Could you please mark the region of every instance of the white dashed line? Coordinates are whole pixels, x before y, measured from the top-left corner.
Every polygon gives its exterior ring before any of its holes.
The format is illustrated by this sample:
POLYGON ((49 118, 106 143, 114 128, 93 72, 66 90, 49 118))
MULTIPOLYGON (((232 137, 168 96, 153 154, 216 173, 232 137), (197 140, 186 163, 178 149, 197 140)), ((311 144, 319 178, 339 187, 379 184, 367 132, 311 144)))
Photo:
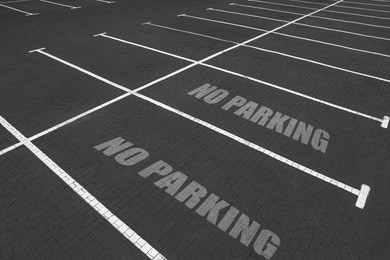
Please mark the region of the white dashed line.
POLYGON ((40 160, 74 191, 88 204, 114 227, 118 231, 133 244, 139 248, 151 259, 165 259, 165 257, 163 256, 144 240, 134 231, 116 216, 82 186, 52 160, 21 133, 10 124, 0 115, 0 124, 5 128, 22 143, 40 160), (141 240, 143 244, 140 244, 141 240))
MULTIPOLYGON (((343 23, 356 24, 364 26, 372 27, 377 28, 381 28, 390 29, 390 27, 389 26, 385 26, 372 24, 365 23, 353 21, 338 19, 320 16, 314 15, 310 17, 320 19, 334 21, 340 22, 343 23)), ((234 6, 238 6, 247 8, 256 9, 267 10, 282 13, 286 13, 296 15, 304 15, 304 13, 299 13, 287 11, 279 10, 277 9, 265 8, 257 6, 255 6, 245 5, 241 4, 232 3, 228 5, 234 6)))
MULTIPOLYGON (((302 23, 294 23, 297 25, 312 28, 341 33, 353 35, 367 38, 371 38, 381 40, 390 41, 390 38, 381 37, 377 36, 370 35, 358 33, 342 30, 329 28, 320 26, 316 26, 302 23)), ((272 18, 261 16, 244 13, 237 12, 219 9, 209 8, 207 10, 226 13, 242 16, 255 18, 260 19, 270 20, 280 22, 287 22, 287 20, 284 20, 272 18)))
MULTIPOLYGON (((354 48, 342 45, 340 45, 328 42, 321 41, 309 38, 302 37, 288 34, 276 32, 273 32, 273 34, 296 39, 317 43, 319 44, 331 46, 339 48, 344 49, 370 54, 385 57, 390 58, 390 55, 385 54, 361 49, 354 48)), ((249 26, 222 21, 195 16, 183 14, 178 17, 190 18, 209 22, 232 26, 254 30, 258 31, 267 32, 268 30, 258 28, 249 26)))
POLYGON ((78 9, 82 7, 80 6, 76 6, 78 7, 71 6, 64 4, 59 3, 45 0, 39 0, 39 1, 51 4, 60 6, 65 7, 72 9, 78 9))

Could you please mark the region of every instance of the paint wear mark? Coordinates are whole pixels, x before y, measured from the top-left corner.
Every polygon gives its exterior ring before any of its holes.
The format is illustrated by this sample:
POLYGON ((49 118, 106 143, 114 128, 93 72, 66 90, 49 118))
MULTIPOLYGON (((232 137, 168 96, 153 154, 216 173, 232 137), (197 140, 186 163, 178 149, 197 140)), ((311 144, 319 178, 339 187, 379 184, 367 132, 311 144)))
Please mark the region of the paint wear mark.
MULTIPOLYGON (((208 192, 207 189, 195 181, 188 180, 188 176, 180 171, 174 171, 172 166, 162 160, 161 159, 149 166, 137 173, 140 177, 147 178, 153 175, 161 178, 154 182, 154 185, 163 190, 168 194, 180 202, 184 203, 188 208, 192 209, 199 215, 205 218, 212 224, 224 232, 230 231, 227 233, 236 240, 239 237, 241 243, 247 247, 252 246, 254 251, 259 255, 267 259, 271 259, 281 243, 280 238, 270 230, 264 229, 260 231, 260 224, 254 220, 251 222, 249 217, 224 200, 220 199, 216 194, 208 192)), ((114 156, 116 162, 124 166, 132 166, 148 158, 149 154, 146 150, 138 147, 134 147, 133 143, 127 141, 121 137, 118 137, 93 147, 97 150, 101 151, 107 156, 114 156)))
MULTIPOLYGON (((284 114, 267 107, 261 106, 257 103, 252 101, 249 101, 245 98, 237 95, 226 103, 221 108, 224 110, 234 110, 234 114, 259 125, 267 128, 301 143, 307 145, 311 145, 316 150, 326 153, 330 138, 330 134, 326 131, 322 129, 316 129, 311 125, 284 114)), ((202 99, 209 104, 217 104, 229 95, 229 91, 219 88, 208 83, 207 83, 187 93, 189 95, 198 99, 202 99)))

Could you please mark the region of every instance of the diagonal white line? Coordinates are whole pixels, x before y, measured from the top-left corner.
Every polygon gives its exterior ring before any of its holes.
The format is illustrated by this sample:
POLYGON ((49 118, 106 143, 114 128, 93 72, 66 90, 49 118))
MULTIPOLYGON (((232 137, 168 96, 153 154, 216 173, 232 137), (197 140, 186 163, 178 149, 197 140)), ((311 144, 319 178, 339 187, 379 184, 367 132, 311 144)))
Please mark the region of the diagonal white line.
MULTIPOLYGON (((245 75, 232 71, 215 66, 203 62, 209 58, 206 58, 200 61, 197 61, 169 53, 164 51, 158 50, 158 52, 169 56, 175 56, 180 59, 193 62, 193 64, 200 65, 204 66, 236 76, 259 83, 263 84, 276 89, 316 102, 338 109, 347 112, 367 118, 376 121, 381 122, 381 127, 387 128, 388 124, 386 123, 387 118, 386 116, 382 119, 363 113, 328 102, 296 91, 273 84, 268 82, 245 75)), ((99 36, 107 38, 138 47, 144 48, 150 50, 156 50, 153 48, 128 41, 111 36, 109 36, 104 33, 99 35, 99 36)), ((244 48, 247 44, 241 44, 244 48)))
POLYGON ((60 6, 65 7, 72 9, 78 9, 82 7, 80 6, 76 6, 78 7, 72 6, 71 6, 64 4, 59 3, 46 0, 39 0, 39 1, 51 4, 60 6))
MULTIPOLYGON (((341 8, 346 8, 359 10, 372 11, 387 13, 390 13, 390 11, 374 9, 366 8, 362 8, 350 6, 340 5, 338 5, 334 7, 341 8)), ((323 3, 319 3, 306 1, 296 0, 291 0, 289 1, 295 2, 299 2, 312 4, 317 5, 321 5, 323 6, 328 4, 323 3)))
MULTIPOLYGON (((339 11, 329 10, 325 10, 322 12, 328 12, 342 14, 350 15, 355 16, 366 17, 380 19, 389 20, 390 18, 384 17, 380 17, 376 16, 366 15, 354 13, 339 11)), ((313 8, 301 6, 292 5, 282 4, 285 6, 289 6, 302 9, 312 10, 316 10, 316 8, 313 8)), ((249 0, 247 1, 254 2, 263 2, 265 1, 253 0, 249 0)), ((280 3, 279 5, 281 5, 280 3)))
MULTIPOLYGON (((280 35, 286 37, 312 42, 320 44, 325 45, 336 47, 338 48, 351 50, 353 51, 365 53, 380 56, 390 58, 390 55, 385 54, 361 49, 354 48, 342 45, 317 40, 309 38, 302 37, 288 34, 277 32, 273 32, 273 34, 280 35)), ((183 14, 179 17, 190 18, 205 21, 232 26, 254 30, 258 31, 267 32, 267 30, 255 27, 232 23, 224 21, 211 19, 195 16, 183 14)))
MULTIPOLYGON (((325 20, 335 21, 343 23, 356 24, 371 27, 377 28, 381 28, 390 29, 390 27, 388 26, 386 26, 371 24, 359 22, 347 20, 338 19, 334 18, 325 17, 321 16, 313 15, 312 18, 315 18, 325 20)), ((231 3, 230 6, 237 6, 254 9, 266 10, 275 12, 292 14, 297 15, 304 15, 304 13, 299 13, 288 11, 281 10, 256 6, 245 5, 241 4, 231 3)))
MULTIPOLYGON (((297 25, 306 27, 319 29, 329 31, 333 31, 335 32, 347 34, 354 35, 362 37, 371 38, 381 40, 390 41, 390 38, 381 37, 377 36, 370 35, 358 33, 342 30, 329 28, 320 26, 316 26, 302 23, 294 23, 297 25)), ((243 16, 269 20, 280 22, 286 22, 288 21, 284 20, 272 18, 256 15, 231 11, 219 9, 209 8, 207 10, 226 13, 243 16)))
POLYGON ((0 116, 0 124, 5 128, 22 143, 40 160, 70 188, 75 192, 89 205, 106 220, 130 242, 142 250, 149 249, 145 254, 152 259, 167 259, 153 248, 149 243, 144 240, 134 231, 116 216, 81 185, 59 166, 41 150, 24 136, 24 135, 11 125, 7 120, 0 116), (147 253, 153 249, 156 253, 153 257, 147 253), (137 241, 145 241, 146 243, 140 247, 137 243, 137 241))
MULTIPOLYGON (((276 54, 282 56, 288 57, 294 59, 303 61, 314 64, 333 69, 349 73, 360 76, 374 79, 390 83, 390 80, 388 79, 383 78, 363 73, 343 68, 324 63, 304 58, 288 54, 259 47, 251 45, 243 45, 243 47, 245 47, 265 52, 276 54)), ((195 33, 188 31, 180 30, 173 28, 164 26, 156 25, 152 23, 148 22, 150 23, 144 23, 144 25, 149 25, 179 32, 189 34, 220 41, 234 43, 234 44, 238 44, 237 42, 231 41, 225 39, 217 38, 211 36, 200 34, 195 33)))
POLYGON ((13 10, 18 12, 23 13, 27 16, 37 15, 40 13, 32 13, 28 12, 18 9, 5 5, 0 3, 0 7, 1 6, 5 8, 13 10))

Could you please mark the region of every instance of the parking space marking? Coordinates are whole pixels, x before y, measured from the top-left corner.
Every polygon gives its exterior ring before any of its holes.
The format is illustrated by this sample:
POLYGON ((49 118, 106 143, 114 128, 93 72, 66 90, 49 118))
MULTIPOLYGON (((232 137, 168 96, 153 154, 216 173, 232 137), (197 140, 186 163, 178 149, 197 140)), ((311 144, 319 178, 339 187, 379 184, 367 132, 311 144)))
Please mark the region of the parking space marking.
POLYGON ((39 0, 39 1, 55 5, 66 7, 72 9, 78 9, 82 7, 80 6, 76 6, 78 7, 71 6, 64 4, 59 3, 46 0, 39 0))
POLYGON ((13 1, 4 1, 0 2, 0 4, 12 3, 27 2, 32 0, 15 0, 13 1))
MULTIPOLYGON (((355 7, 342 5, 338 5, 334 7, 345 8, 354 9, 358 10, 373 11, 385 13, 390 13, 390 11, 380 10, 376 9, 364 8, 355 7)), ((328 4, 312 2, 299 0, 289 0, 293 2, 297 2, 308 3, 318 5, 326 5, 328 4)))
MULTIPOLYGON (((247 44, 242 46, 245 47, 257 50, 282 56, 310 63, 329 68, 349 73, 360 76, 374 79, 385 82, 390 83, 390 79, 387 79, 355 71, 339 67, 324 63, 304 58, 280 52, 262 48, 257 46, 249 45, 248 46, 247 44)), ((181 30, 182 33, 185 33, 202 37, 209 38, 213 39, 213 37, 211 36, 201 34, 197 34, 192 32, 181 30)), ((238 44, 237 42, 226 40, 227 39, 214 38, 215 41, 216 40, 238 44)), ((181 31, 176 29, 168 27, 165 27, 165 29, 169 29, 177 31, 181 31)), ((153 25, 150 23, 144 23, 144 25, 153 25)), ((163 29, 164 27, 159 26, 163 29)))
POLYGON ((76 193, 88 204, 114 227, 118 231, 134 245, 147 255, 150 259, 159 260, 167 259, 127 225, 116 216, 81 185, 51 159, 35 145, 1 116, 0 117, 0 124, 6 129, 22 143, 41 161, 76 193))
MULTIPOLYGON (((340 11, 328 10, 324 10, 324 12, 328 12, 335 13, 351 15, 356 16, 366 17, 379 19, 390 20, 390 18, 386 17, 382 17, 367 15, 360 14, 347 12, 340 11)), ((290 5, 284 4, 285 6, 289 6, 303 9, 312 10, 316 10, 316 8, 305 7, 301 6, 290 5)), ((253 0, 249 0, 247 1, 254 2, 262 2, 264 1, 253 0)))
MULTIPOLYGON (((252 77, 235 72, 212 65, 205 63, 207 61, 214 55, 212 55, 200 61, 196 61, 188 58, 173 54, 153 48, 136 43, 117 38, 104 33, 96 35, 107 38, 127 44, 158 52, 169 56, 179 58, 179 59, 191 62, 195 65, 201 65, 207 67, 233 75, 249 80, 266 85, 279 90, 295 95, 329 106, 338 109, 376 121, 380 122, 382 128, 387 128, 389 123, 388 117, 386 116, 382 119, 363 113, 338 105, 329 102, 295 91, 252 77)), ((239 46, 244 46, 248 44, 242 44, 239 46)), ((217 54, 213 57, 218 56, 217 54)))
POLYGON ((358 196, 355 206, 361 209, 364 209, 365 203, 370 190, 370 188, 368 185, 362 184, 360 190, 347 185, 334 179, 328 177, 318 172, 306 167, 287 158, 282 156, 251 142, 231 133, 197 118, 162 103, 139 93, 134 93, 134 95, 142 99, 185 118, 203 126, 209 129, 234 140, 242 144, 266 155, 272 158, 290 166, 298 170, 335 186, 351 193, 358 196))
MULTIPOLYGON (((358 22, 346 20, 331 18, 314 15, 310 17, 326 20, 337 21, 337 22, 346 23, 355 24, 372 27, 390 29, 390 27, 389 26, 385 26, 372 24, 358 22)), ((267 10, 276 12, 292 14, 297 15, 304 15, 304 13, 298 13, 294 12, 286 11, 275 9, 259 7, 259 6, 242 5, 242 4, 231 3, 228 5, 234 6, 238 6, 248 8, 256 9, 267 10)))
MULTIPOLYGON (((325 27, 312 25, 301 23, 294 23, 297 25, 312 28, 341 33, 353 35, 369 38, 390 41, 390 38, 381 37, 377 36, 369 35, 342 30, 325 27)), ((225 10, 212 8, 208 8, 207 10, 226 13, 243 16, 247 17, 251 17, 261 19, 270 20, 280 22, 289 22, 286 20, 284 20, 272 18, 261 16, 244 13, 225 10)))
MULTIPOLYGON (((336 47, 364 53, 390 58, 390 55, 385 54, 356 48, 354 48, 342 45, 317 40, 309 38, 302 37, 288 34, 277 32, 273 32, 273 34, 279 35, 287 37, 313 42, 320 44, 336 47)), ((213 19, 211 19, 195 16, 183 14, 178 16, 180 17, 185 17, 200 20, 217 23, 232 26, 254 30, 258 31, 267 32, 268 30, 263 29, 244 25, 227 22, 213 19)))
POLYGON ((115 3, 115 1, 109 1, 101 0, 97 0, 95 1, 106 3, 108 4, 115 3))
MULTIPOLYGON (((366 3, 359 2, 347 1, 343 1, 343 3, 359 4, 362 5, 378 6, 385 7, 390 7, 389 5, 382 5, 378 4, 366 3)), ((386 1, 380 0, 381 2, 385 2, 386 1)), ((372 0, 374 1, 376 0, 372 0)))
POLYGON ((24 15, 26 16, 31 16, 40 14, 38 13, 32 13, 28 12, 18 9, 5 5, 0 3, 0 6, 5 7, 5 8, 13 10, 18 12, 26 14, 24 15))

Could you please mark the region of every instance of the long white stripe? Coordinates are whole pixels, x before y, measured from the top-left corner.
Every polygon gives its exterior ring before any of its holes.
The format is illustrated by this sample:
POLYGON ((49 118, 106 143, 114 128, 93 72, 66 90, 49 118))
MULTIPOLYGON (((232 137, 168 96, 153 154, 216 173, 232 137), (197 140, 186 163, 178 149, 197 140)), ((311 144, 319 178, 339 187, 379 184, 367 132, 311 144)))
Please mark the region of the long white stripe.
POLYGON ((116 216, 81 185, 35 145, 1 116, 0 117, 0 124, 5 128, 22 143, 40 160, 54 173, 85 201, 89 205, 104 218, 118 231, 127 239, 144 253, 151 259, 167 259, 156 250, 127 225, 116 216))
MULTIPOLYGON (((343 3, 359 4, 362 5, 378 6, 383 7, 390 7, 389 5, 382 5, 378 4, 366 3, 359 2, 347 1, 343 1, 343 3)), ((382 1, 384 0, 380 0, 382 1)))
MULTIPOLYGON (((374 18, 379 19, 390 20, 390 18, 386 17, 382 17, 367 15, 353 13, 340 11, 329 10, 325 10, 322 12, 327 12, 334 13, 350 15, 354 16, 365 17, 374 18)), ((305 7, 301 6, 292 5, 282 4, 285 6, 289 6, 302 9, 312 10, 316 10, 316 8, 305 7)), ((247 1, 256 2, 265 2, 263 1, 253 0, 249 0, 247 1)), ((280 3, 279 5, 281 5, 280 3)))
MULTIPOLYGON (((288 34, 276 32, 273 32, 273 34, 279 35, 287 37, 313 42, 320 44, 331 46, 339 48, 346 49, 354 51, 361 52, 374 55, 390 58, 390 55, 385 54, 361 49, 354 48, 346 46, 317 40, 309 38, 302 37, 288 34)), ((259 28, 248 26, 217 20, 200 17, 183 14, 179 16, 181 17, 185 17, 200 20, 217 23, 232 26, 249 29, 258 31, 267 32, 267 30, 259 28)))
MULTIPOLYGON (((251 45, 244 45, 242 46, 246 47, 261 51, 271 53, 290 58, 307 62, 318 65, 337 70, 349 73, 360 76, 374 79, 390 83, 390 80, 359 72, 339 67, 324 63, 304 58, 280 52, 267 49, 251 45)), ((229 42, 234 44, 238 44, 237 42, 231 41, 224 39, 217 38, 210 36, 202 34, 199 34, 183 30, 179 30, 174 28, 163 26, 156 25, 149 22, 150 23, 144 23, 145 25, 149 25, 162 28, 189 34, 212 39, 225 42, 229 42)))
MULTIPOLYGON (((311 17, 319 19, 326 20, 335 21, 343 23, 356 24, 370 27, 381 28, 390 29, 390 27, 389 26, 385 26, 372 24, 358 22, 346 20, 331 18, 313 15, 311 17)), ((285 13, 297 15, 304 15, 304 13, 299 13, 287 11, 280 10, 268 8, 265 8, 257 6, 244 5, 240 4, 232 3, 228 5, 234 6, 238 6, 248 8, 256 9, 267 10, 281 13, 285 13)))
POLYGON ((0 2, 0 4, 12 3, 27 2, 32 0, 15 0, 13 1, 4 1, 0 2))
MULTIPOLYGON (((346 8, 359 10, 372 11, 387 13, 390 13, 390 11, 379 10, 377 9, 362 8, 349 6, 342 5, 338 5, 334 7, 341 8, 346 8)), ((312 2, 307 1, 295 0, 291 0, 289 1, 296 2, 308 3, 310 4, 321 5, 323 6, 328 4, 312 2)))
MULTIPOLYGON (((249 80, 269 86, 276 89, 314 101, 325 105, 357 115, 376 121, 383 123, 385 119, 381 119, 376 117, 349 109, 326 101, 304 94, 273 84, 268 82, 235 72, 215 66, 203 62, 208 61, 208 57, 200 61, 197 61, 159 50, 156 52, 160 53, 178 58, 187 61, 193 62, 193 64, 198 65, 198 64, 204 66, 217 70, 233 75, 249 80)), ((104 34, 99 36, 104 37, 124 43, 139 47, 150 50, 157 50, 146 46, 114 37, 104 34)), ((248 44, 240 44, 244 46, 248 44)))
POLYGON ((108 4, 115 3, 115 1, 109 1, 101 0, 97 0, 95 1, 106 3, 108 4))
POLYGON ((81 8, 81 6, 77 6, 77 7, 67 5, 55 2, 44 0, 39 0, 39 1, 55 5, 66 7, 72 9, 77 9, 81 8))
POLYGON ((37 15, 40 13, 32 13, 28 12, 18 9, 2 4, 0 4, 0 6, 5 7, 5 8, 13 10, 18 12, 23 13, 27 16, 37 15))
POLYGON ((358 196, 355 206, 362 209, 364 208, 366 200, 370 190, 370 187, 364 184, 362 185, 360 190, 354 188, 311 169, 282 156, 260 146, 222 129, 216 126, 206 122, 198 118, 192 116, 153 99, 143 95, 139 93, 134 93, 134 95, 142 99, 158 106, 164 109, 174 113, 203 126, 209 129, 234 140, 242 144, 266 155, 278 161, 288 165, 300 171, 319 179, 335 186, 358 196))
MULTIPOLYGON (((320 26, 316 26, 302 23, 295 23, 296 25, 319 29, 328 31, 332 31, 347 34, 354 35, 362 37, 377 39, 382 40, 390 41, 390 38, 386 38, 377 36, 369 35, 342 30, 324 27, 320 26)), ((256 15, 249 14, 245 13, 235 12, 226 10, 211 8, 206 9, 208 10, 232 14, 237 15, 262 19, 275 21, 280 22, 287 22, 287 20, 284 20, 272 18, 256 15)))

